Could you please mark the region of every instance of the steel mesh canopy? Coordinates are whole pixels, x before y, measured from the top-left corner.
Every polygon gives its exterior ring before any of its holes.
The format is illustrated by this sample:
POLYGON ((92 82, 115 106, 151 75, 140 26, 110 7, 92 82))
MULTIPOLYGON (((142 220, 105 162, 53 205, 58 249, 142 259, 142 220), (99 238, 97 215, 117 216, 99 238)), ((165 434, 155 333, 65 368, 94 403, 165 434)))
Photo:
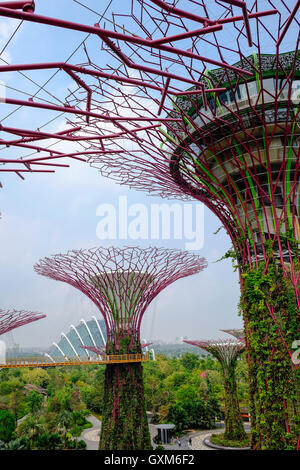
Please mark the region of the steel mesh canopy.
POLYGON ((78 289, 89 297, 96 305, 104 317, 109 338, 113 338, 121 332, 139 337, 140 325, 144 312, 153 299, 166 287, 180 278, 200 272, 207 266, 206 260, 192 253, 179 250, 171 250, 151 247, 146 249, 128 247, 124 248, 111 247, 109 248, 95 248, 87 250, 76 250, 70 251, 66 254, 60 254, 41 260, 34 268, 37 273, 53 279, 65 282, 78 289))
POLYGON ((222 365, 228 367, 235 361, 240 353, 244 351, 245 345, 244 341, 240 340, 218 339, 219 340, 197 341, 195 340, 191 341, 185 340, 184 342, 198 347, 203 349, 210 353, 219 360, 222 365))
POLYGON ((0 336, 14 329, 18 328, 22 326, 41 319, 47 316, 38 312, 34 312, 25 310, 18 310, 14 309, 6 310, 0 309, 0 336))
POLYGON ((245 336, 245 332, 244 329, 226 329, 222 330, 219 330, 231 335, 240 340, 243 340, 245 336))

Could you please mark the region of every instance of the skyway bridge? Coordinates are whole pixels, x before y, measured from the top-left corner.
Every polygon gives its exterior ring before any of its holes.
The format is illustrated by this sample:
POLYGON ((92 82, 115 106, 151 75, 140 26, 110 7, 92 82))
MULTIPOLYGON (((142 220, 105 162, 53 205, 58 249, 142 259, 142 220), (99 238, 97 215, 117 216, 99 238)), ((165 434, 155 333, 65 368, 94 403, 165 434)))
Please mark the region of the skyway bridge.
POLYGON ((40 368, 43 367, 71 366, 82 365, 91 365, 136 363, 149 361, 149 356, 148 352, 140 354, 107 355, 99 356, 96 358, 81 357, 81 356, 69 358, 68 357, 60 358, 53 358, 53 360, 43 356, 29 357, 7 358, 5 363, 0 363, 0 369, 32 367, 40 368))

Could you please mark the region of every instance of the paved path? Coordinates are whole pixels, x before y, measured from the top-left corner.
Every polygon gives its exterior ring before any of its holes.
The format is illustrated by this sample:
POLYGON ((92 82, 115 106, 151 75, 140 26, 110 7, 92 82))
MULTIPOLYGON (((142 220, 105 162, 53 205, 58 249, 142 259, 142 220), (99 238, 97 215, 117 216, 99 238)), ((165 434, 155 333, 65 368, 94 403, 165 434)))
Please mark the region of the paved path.
POLYGON ((215 433, 220 432, 224 432, 224 427, 223 423, 221 428, 216 428, 212 430, 194 431, 187 433, 179 439, 181 444, 180 446, 176 440, 172 445, 164 445, 165 450, 215 450, 210 448, 203 444, 203 440, 208 436, 215 432, 215 433), (193 439, 191 445, 189 443, 189 438, 193 439))
POLYGON ((91 415, 86 418, 87 420, 88 421, 92 423, 93 427, 84 430, 80 436, 79 436, 78 440, 84 440, 86 443, 86 450, 98 450, 99 442, 100 435, 99 435, 101 427, 101 421, 96 418, 95 416, 91 415))
MULTIPOLYGON (((211 430, 207 430, 199 432, 193 436, 192 437, 192 445, 190 448, 193 450, 218 450, 207 446, 203 443, 204 439, 209 437, 213 434, 222 433, 224 432, 224 427, 220 428, 219 428, 211 430)), ((250 432, 250 426, 248 423, 244 423, 244 427, 246 432, 250 432)))
MULTIPOLYGON (((220 427, 210 430, 198 431, 194 431, 186 434, 180 438, 181 446, 176 442, 171 445, 164 445, 164 449, 169 450, 216 450, 207 446, 203 443, 204 439, 208 437, 214 433, 220 433, 224 432, 224 424, 220 427), (189 444, 189 439, 192 438, 192 445, 189 444)), ((99 442, 99 435, 101 427, 101 422, 95 416, 91 415, 86 418, 94 426, 83 431, 78 440, 84 440, 87 446, 85 450, 98 450, 99 442)), ((157 445, 153 442, 153 438, 156 436, 157 432, 155 425, 150 424, 149 427, 153 448, 155 449, 157 445)), ((248 431, 250 430, 249 424, 245 424, 245 430, 248 431)))
MULTIPOLYGON (((211 434, 222 433, 224 432, 224 423, 220 423, 217 428, 211 430, 195 431, 187 433, 180 438, 181 446, 176 442, 171 445, 164 445, 164 450, 209 450, 217 450, 212 448, 205 445, 203 441, 206 438, 211 436, 211 434), (189 442, 189 438, 192 438, 192 442, 190 446, 189 442)), ((248 423, 243 424, 247 433, 250 431, 250 427, 248 423)), ((154 450, 155 448, 157 444, 154 444, 154 450)))
POLYGON ((223 428, 219 429, 207 430, 202 431, 196 434, 192 437, 192 444, 190 448, 192 450, 208 450, 206 451, 212 450, 216 450, 205 445, 203 441, 204 441, 204 439, 211 436, 211 434, 216 433, 223 433, 224 429, 223 428))

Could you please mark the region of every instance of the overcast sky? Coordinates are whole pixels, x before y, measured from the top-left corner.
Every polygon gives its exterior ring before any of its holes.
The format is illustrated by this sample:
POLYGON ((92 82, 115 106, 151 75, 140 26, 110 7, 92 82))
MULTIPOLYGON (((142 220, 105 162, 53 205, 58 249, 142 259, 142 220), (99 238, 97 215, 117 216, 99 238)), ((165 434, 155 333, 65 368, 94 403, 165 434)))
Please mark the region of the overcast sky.
MULTIPOLYGON (((185 240, 99 240, 95 231, 100 220, 96 209, 103 203, 112 203, 117 211, 119 196, 127 196, 129 204, 141 203, 146 205, 150 214, 150 204, 168 202, 122 187, 102 177, 97 170, 78 162, 72 162, 69 169, 58 169, 55 174, 27 175, 25 182, 13 174, 1 174, 0 208, 2 215, 0 222, 0 269, 1 308, 15 308, 37 310, 45 313, 47 318, 34 324, 23 327, 13 333, 14 339, 22 346, 47 346, 59 339, 61 331, 67 332, 71 323, 76 324, 82 317, 88 319, 97 312, 93 304, 72 287, 37 275, 33 270, 33 264, 43 257, 73 249, 113 245, 136 245, 145 246, 153 245, 185 249, 185 240)), ((230 248, 230 241, 224 230, 214 235, 220 224, 217 218, 205 208, 204 213, 204 245, 197 253, 208 260, 208 268, 200 274, 178 281, 163 291, 149 308, 144 317, 142 338, 172 340, 179 336, 187 336, 192 339, 224 337, 220 329, 242 327, 242 320, 238 315, 239 286, 237 273, 234 273, 230 261, 215 262, 230 248)), ((51 28, 41 25, 30 25, 23 23, 18 32, 0 57, 8 63, 24 63, 50 61, 65 61, 84 38, 84 34, 51 28)), ((96 18, 70 0, 37 0, 36 12, 91 24, 96 18)), ((33 129, 53 118, 57 114, 25 108, 21 109, 11 116, 6 117, 14 108, 0 104, 0 117, 5 125, 33 129)), ((32 95, 37 92, 37 86, 17 73, 10 73, 0 77, 7 85, 6 96, 27 99, 8 87, 18 88, 32 95)), ((73 85, 70 78, 59 72, 45 88, 62 99, 73 85)), ((0 22, 0 51, 19 22, 2 18, 0 22)), ((38 84, 44 83, 54 74, 51 70, 25 73, 38 84)), ((66 128, 63 116, 44 129, 60 130, 66 128)), ((106 2, 91 1, 85 3, 102 11, 106 2)), ((0 155, 18 157, 26 154, 8 149, 0 155)), ((79 52, 73 55, 72 63, 80 63, 82 58, 79 52)), ((46 92, 40 92, 37 97, 50 99, 46 92)), ((101 53, 99 44, 99 61, 101 53)))

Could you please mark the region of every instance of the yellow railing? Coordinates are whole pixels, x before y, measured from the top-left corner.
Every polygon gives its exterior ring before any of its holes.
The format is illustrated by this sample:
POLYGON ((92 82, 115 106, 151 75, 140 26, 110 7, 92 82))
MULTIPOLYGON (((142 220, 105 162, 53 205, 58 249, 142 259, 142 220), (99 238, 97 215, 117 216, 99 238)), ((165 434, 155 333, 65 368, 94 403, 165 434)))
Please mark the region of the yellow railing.
POLYGON ((56 359, 58 358, 54 358, 52 362, 48 357, 25 357, 9 359, 6 360, 6 363, 0 364, 0 368, 10 368, 33 367, 49 367, 64 366, 94 364, 107 364, 120 363, 143 362, 149 360, 149 354, 147 353, 137 354, 109 355, 98 356, 96 359, 94 358, 81 357, 81 356, 69 358, 68 357, 56 359))

